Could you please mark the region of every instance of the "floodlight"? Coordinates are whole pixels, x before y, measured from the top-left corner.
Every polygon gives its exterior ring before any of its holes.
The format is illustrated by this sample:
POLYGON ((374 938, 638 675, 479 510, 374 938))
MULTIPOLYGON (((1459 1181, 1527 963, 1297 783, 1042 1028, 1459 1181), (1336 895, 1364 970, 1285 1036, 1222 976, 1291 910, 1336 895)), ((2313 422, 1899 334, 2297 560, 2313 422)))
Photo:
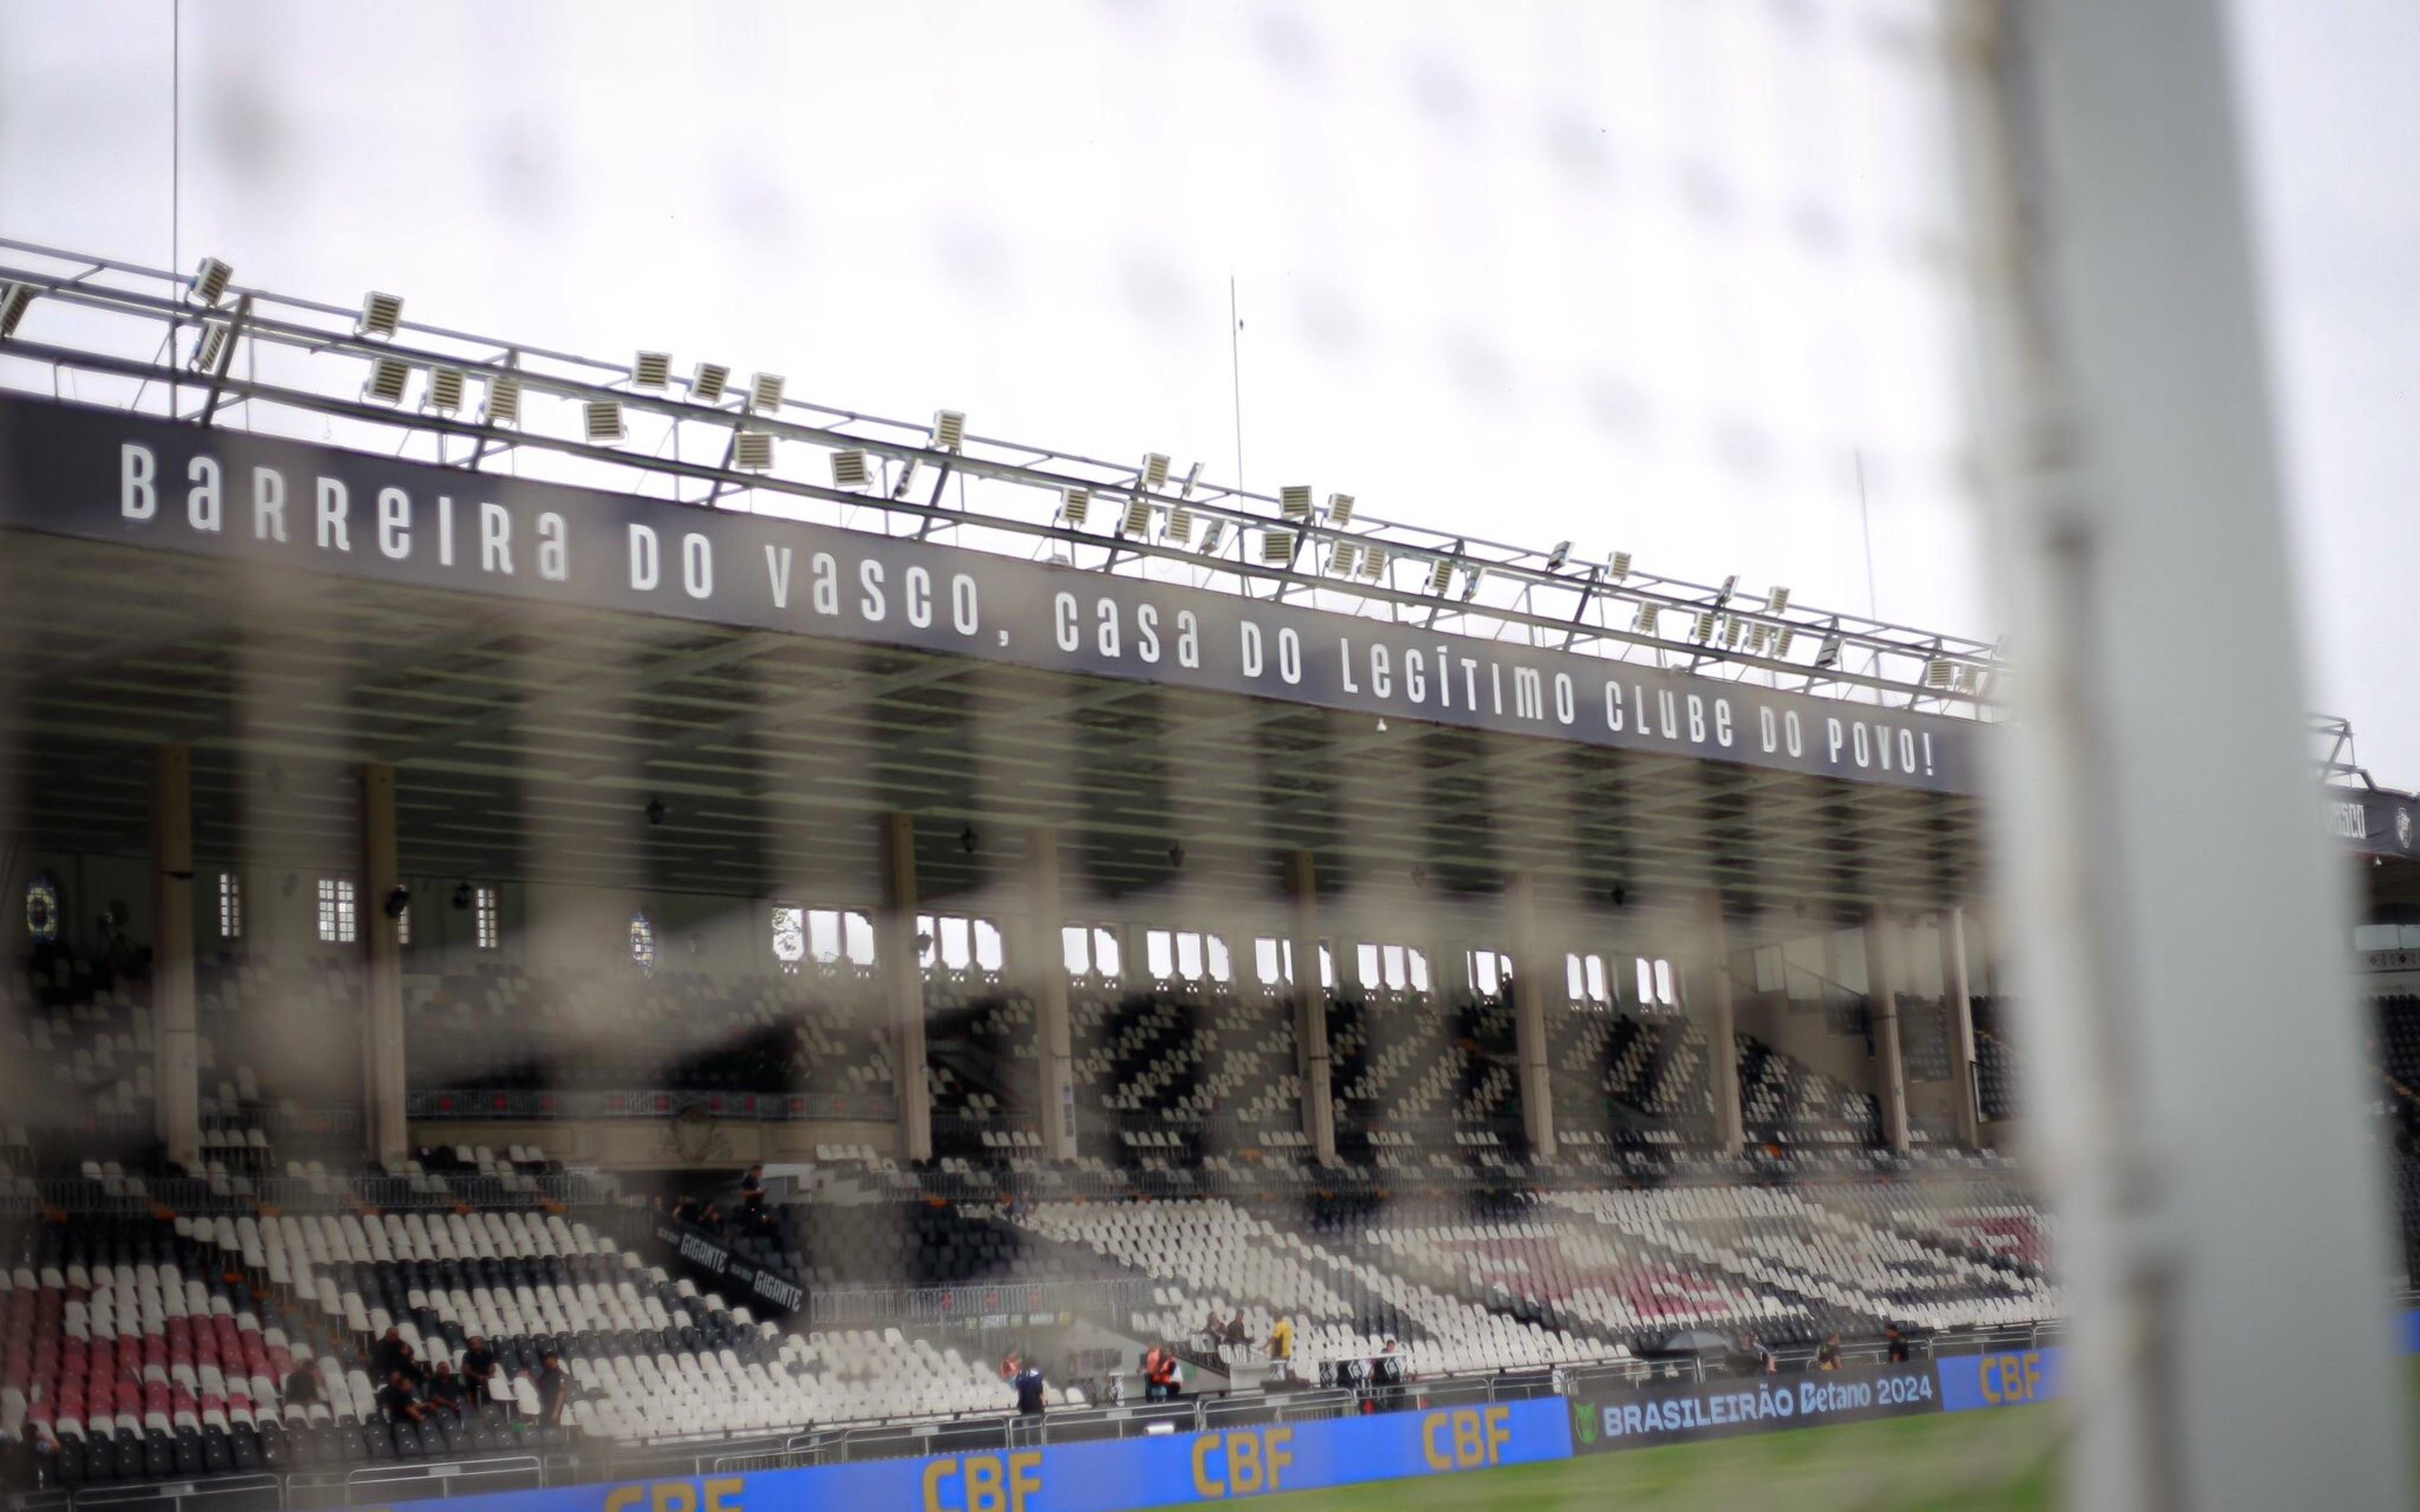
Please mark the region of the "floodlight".
POLYGON ((1334 544, 1330 550, 1329 570, 1333 575, 1350 577, 1357 565, 1360 550, 1359 543, 1352 541, 1342 541, 1334 544))
POLYGON ((1843 645, 1842 637, 1837 632, 1827 634, 1819 650, 1814 665, 1819 669, 1830 669, 1838 664, 1843 645))
POLYGON ((1717 595, 1717 604, 1727 602, 1734 593, 1739 576, 1735 573, 1726 577, 1717 595))
POLYGON ((630 381, 634 387, 659 390, 667 389, 670 379, 670 357, 668 353, 643 350, 636 353, 630 372, 630 381))
POLYGON ((834 487, 847 489, 868 487, 871 476, 868 455, 863 450, 849 449, 831 453, 830 467, 834 487))
POLYGON ((704 405, 717 405, 723 398, 730 376, 730 369, 722 364, 702 362, 697 366, 690 382, 690 396, 692 402, 704 405))
POLYGON ((1481 565, 1466 566, 1466 577, 1464 590, 1461 597, 1463 602, 1467 603, 1473 599, 1483 579, 1486 569, 1481 565))
POLYGON ((1947 689, 1951 685, 1954 666, 1948 659, 1934 657, 1928 662, 1924 676, 1925 686, 1930 689, 1947 689))
POLYGON ((1281 515, 1290 521, 1308 521, 1311 512, 1311 489, 1308 485, 1283 486, 1280 491, 1281 515))
POLYGON ((1700 610, 1696 619, 1692 638, 1701 644, 1710 642, 1714 633, 1716 615, 1712 609, 1700 610))
POLYGON ((1615 551, 1609 559, 1608 569, 1610 576, 1617 581, 1625 579, 1630 574, 1632 566, 1632 552, 1626 551, 1615 551))
POLYGON ((970 823, 961 830, 960 844, 963 851, 970 855, 977 851, 979 843, 977 834, 970 823))
POLYGON ((893 500, 903 499, 918 470, 919 459, 912 455, 903 458, 900 471, 892 486, 890 496, 893 500))
POLYGON ((0 340, 13 335, 23 315, 35 298, 35 290, 31 285, 20 283, 12 283, 0 289, 0 340))
POLYGON ((1203 463, 1198 460, 1191 465, 1186 475, 1180 490, 1182 497, 1189 498, 1197 486, 1203 469, 1203 463))
POLYGON ((1771 590, 1768 603, 1767 613, 1777 616, 1787 611, 1792 591, 1787 586, 1777 586, 1771 590))
POLYGON ((1068 486, 1063 490, 1062 515, 1066 523, 1079 529, 1085 525, 1089 514, 1090 489, 1080 486, 1068 486))
POLYGON ((1568 562, 1573 544, 1569 539, 1558 543, 1549 555, 1545 570, 1551 573, 1560 571, 1568 562))
POLYGON ((229 336, 229 328, 225 323, 218 321, 205 321, 202 332, 189 365, 195 371, 215 369, 224 352, 229 336))
POLYGON ((1140 471, 1142 486, 1149 491, 1160 491, 1166 487, 1171 465, 1170 459, 1165 454, 1150 453, 1143 457, 1140 471))
POLYGON ((397 885, 391 888, 383 901, 382 906, 385 917, 392 920, 400 919, 409 909, 411 895, 407 887, 397 885))
POLYGON ((1341 493, 1331 493, 1327 501, 1328 523, 1333 527, 1341 529, 1349 526, 1352 520, 1355 507, 1355 499, 1352 495, 1341 493))
POLYGON ((733 465, 739 470, 761 472, 770 471, 774 462, 774 436, 768 431, 742 430, 734 437, 733 465))
POLYGON ((1129 499, 1120 527, 1121 535, 1144 536, 1148 534, 1154 512, 1152 503, 1147 495, 1136 494, 1129 499))
POLYGON ((1745 628, 1745 622, 1737 616, 1727 616, 1725 642, 1730 649, 1737 649, 1741 642, 1745 628))
POLYGON ((391 357, 381 356, 373 360, 363 392, 364 399, 389 405, 398 405, 403 400, 409 380, 410 366, 402 361, 391 357))
POLYGON ((1281 566, 1290 564, 1294 549, 1295 536, 1293 531, 1273 529, 1264 531, 1263 537, 1263 561, 1264 564, 1281 566))
POLYGON ((518 377, 510 374, 497 374, 488 380, 484 417, 488 424, 493 425, 518 425, 520 419, 521 382, 518 377))
POLYGON ((1659 606, 1642 601, 1637 607, 1634 622, 1634 632, 1652 636, 1658 634, 1659 606))
POLYGON ((1200 549, 1203 555, 1216 555, 1220 548, 1227 523, 1223 518, 1214 517, 1210 522, 1200 549))
POLYGON ((402 301, 400 296, 373 291, 366 295, 356 327, 356 335, 391 339, 399 328, 402 301))
POLYGON ((1181 547, 1189 547, 1196 517, 1189 507, 1179 503, 1171 508, 1165 521, 1162 533, 1163 540, 1172 540, 1181 547))
POLYGON ((459 410, 465 395, 467 377, 463 369, 450 366, 436 366, 432 369, 425 402, 429 409, 450 414, 459 410))
POLYGON ((752 379, 748 406, 757 411, 769 413, 778 410, 782 403, 785 380, 780 374, 757 373, 752 379))
POLYGON ((1435 559, 1430 575, 1428 588, 1433 594, 1443 595, 1450 589, 1453 564, 1449 557, 1435 559))
POLYGON ((936 411, 932 426, 932 438, 934 448, 942 452, 956 453, 962 450, 965 433, 966 416, 962 411, 940 409, 936 411))
POLYGON ((644 811, 647 822, 651 826, 659 826, 663 824, 668 812, 667 809, 659 797, 651 795, 644 811))
POLYGON ((1389 548, 1373 545, 1367 548, 1363 555, 1360 572, 1365 579, 1376 581, 1385 578, 1390 556, 1389 548))
POLYGON ((1786 625, 1779 627, 1774 642, 1773 655, 1776 657, 1788 657, 1794 636, 1794 628, 1786 625))
POLYGON ((219 258, 205 256, 198 264, 189 286, 190 295, 195 301, 207 306, 215 306, 224 298, 232 277, 232 268, 219 258))
POLYGON ((609 399, 593 399, 583 403, 585 437, 591 445, 618 442, 625 438, 622 410, 619 401, 609 399))

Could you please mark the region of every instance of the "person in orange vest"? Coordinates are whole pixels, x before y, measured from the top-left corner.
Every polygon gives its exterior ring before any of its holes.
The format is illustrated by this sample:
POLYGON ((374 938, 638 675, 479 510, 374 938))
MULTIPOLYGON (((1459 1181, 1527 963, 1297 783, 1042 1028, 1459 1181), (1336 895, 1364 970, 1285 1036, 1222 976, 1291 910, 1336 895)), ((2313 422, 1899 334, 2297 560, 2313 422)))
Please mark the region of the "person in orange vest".
POLYGON ((1162 1400, 1162 1348, 1155 1343, 1145 1352, 1142 1358, 1142 1372, 1144 1380, 1146 1402, 1156 1402, 1162 1400))
POLYGON ((1155 1379, 1159 1400, 1170 1401, 1177 1399, 1181 1393, 1180 1361, 1172 1347, 1163 1345, 1158 1351, 1159 1357, 1158 1372, 1155 1379))

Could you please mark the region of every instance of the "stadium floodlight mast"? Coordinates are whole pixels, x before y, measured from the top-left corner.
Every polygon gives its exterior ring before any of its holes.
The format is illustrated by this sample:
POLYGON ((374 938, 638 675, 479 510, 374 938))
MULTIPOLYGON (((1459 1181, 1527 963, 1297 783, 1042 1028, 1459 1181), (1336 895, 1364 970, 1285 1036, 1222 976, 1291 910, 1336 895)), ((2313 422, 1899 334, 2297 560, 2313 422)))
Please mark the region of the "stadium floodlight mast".
MULTIPOLYGON (((585 424, 591 402, 614 403, 625 422, 651 413, 670 424, 728 409, 730 369, 701 361, 680 393, 660 352, 606 360, 404 319, 401 298, 374 291, 356 309, 249 289, 227 332, 204 413, 238 405, 243 425, 378 450, 416 426, 479 441, 462 467, 513 469, 556 482, 623 491, 633 472, 710 486, 693 503, 747 489, 758 513, 800 514, 815 503, 848 503, 910 518, 919 534, 998 554, 1068 553, 1082 526, 1065 514, 1070 492, 1154 495, 1159 534, 1122 534, 1117 551, 1084 553, 1083 570, 1145 577, 1243 595, 1322 583, 1326 612, 1419 622, 1464 637, 1538 642, 1617 660, 1657 662, 1668 643, 1637 628, 1641 605, 1694 615, 1721 591, 1637 569, 1628 552, 1612 553, 1605 571, 1570 572, 1575 542, 1563 555, 1371 517, 1341 493, 1314 511, 1307 486, 1275 497, 1205 480, 1199 461, 1181 476, 1182 517, 1170 509, 1171 459, 1156 451, 1125 467, 1072 451, 968 436, 959 410, 911 423, 793 399, 779 375, 759 372, 741 394, 751 429, 773 438, 772 466, 741 465, 737 446, 719 462, 628 448, 585 424), (362 393, 363 365, 382 355, 431 373, 446 367, 484 385, 486 401, 473 420, 427 402, 414 408, 362 393), (876 489, 876 467, 894 485, 909 465, 947 469, 958 486, 948 507, 923 490, 876 489), (278 363, 273 380, 224 362, 237 347, 302 358, 278 363), (329 363, 350 357, 349 375, 336 381, 329 363), (1388 570, 1404 560, 1429 565, 1427 573, 1388 570), (566 427, 564 403, 582 417, 566 427)), ((0 325, 13 354, 56 369, 174 381, 182 366, 123 355, 140 346, 101 326, 132 321, 173 330, 194 321, 194 281, 134 264, 0 239, 0 325), (25 342, 19 323, 36 300, 70 307, 73 319, 43 324, 44 342, 25 342)), ((1922 700, 1956 717, 1996 718, 1989 698, 1927 687, 1926 668, 1937 655, 1988 668, 1997 650, 1986 641, 1792 605, 1761 612, 1769 633, 1700 648, 1692 668, 1701 677, 1816 690, 1829 698, 1903 708, 1922 700), (1819 629, 1840 640, 1834 664, 1818 670, 1800 658, 1819 629)), ((0 373, 0 388, 50 389, 36 369, 21 363, 0 373)))

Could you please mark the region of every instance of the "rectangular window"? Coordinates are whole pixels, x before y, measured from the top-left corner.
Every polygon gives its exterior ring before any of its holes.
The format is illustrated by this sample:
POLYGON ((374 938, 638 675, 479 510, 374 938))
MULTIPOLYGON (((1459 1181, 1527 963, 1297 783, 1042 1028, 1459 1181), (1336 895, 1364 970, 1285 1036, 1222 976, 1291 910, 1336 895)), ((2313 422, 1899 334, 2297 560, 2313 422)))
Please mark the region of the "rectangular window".
POLYGON ((785 972, 796 972, 806 952, 805 909, 797 904, 776 903, 771 906, 769 918, 771 951, 785 972))
POLYGON ((973 925, 975 964, 985 972, 998 972, 1004 966, 1004 945, 1001 930, 995 922, 985 919, 975 919, 973 925))
POLYGON ((242 937, 243 914, 240 876, 232 872, 220 872, 218 878, 218 918, 220 934, 223 940, 237 940, 242 937))
POLYGON ((1283 941, 1268 936, 1255 937, 1254 945, 1256 979, 1265 985, 1291 980, 1290 949, 1283 941))
POLYGON ((849 911, 843 914, 843 934, 846 958, 854 964, 871 966, 876 959, 876 941, 870 917, 861 912, 849 911))
POLYGON ((411 910, 408 903, 396 917, 396 937, 398 947, 409 947, 411 942, 411 910))
POLYGON ((487 885, 473 888, 474 935, 476 948, 480 949, 496 949, 500 943, 498 903, 496 889, 487 885))
POLYGON ((1146 931, 1146 965, 1152 980, 1165 981, 1174 976, 1174 963, 1171 933, 1158 928, 1146 931))
POLYGON ((1063 958, 1065 969, 1071 978, 1084 976, 1090 969, 1090 930, 1083 926, 1063 926, 1063 958))
POLYGON ((318 937, 321 943, 349 944, 357 940, 357 924, 355 885, 349 879, 325 877, 318 879, 317 887, 318 917, 318 937))
POLYGON ((1205 936, 1208 971, 1216 981, 1222 983, 1232 982, 1233 976, 1228 947, 1222 937, 1214 934, 1205 936))
POLYGON ((1501 993, 1512 979, 1512 964, 1510 957, 1499 951, 1481 949, 1468 952, 1467 963, 1471 989, 1479 996, 1495 996, 1501 993))
POLYGON ((824 963, 837 962, 842 954, 842 929, 841 915, 834 909, 813 909, 807 913, 809 952, 816 961, 824 963))

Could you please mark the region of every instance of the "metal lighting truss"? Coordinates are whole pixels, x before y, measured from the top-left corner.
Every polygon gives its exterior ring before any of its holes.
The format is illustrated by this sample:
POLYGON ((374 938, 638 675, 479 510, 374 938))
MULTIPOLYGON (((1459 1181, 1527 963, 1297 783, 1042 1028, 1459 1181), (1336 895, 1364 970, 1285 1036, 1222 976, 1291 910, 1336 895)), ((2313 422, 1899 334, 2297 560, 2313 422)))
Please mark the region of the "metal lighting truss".
POLYGON ((730 367, 705 362, 688 378, 659 350, 618 363, 404 319, 395 295, 345 306, 240 286, 213 260, 193 277, 0 238, 0 292, 18 316, 0 344, 0 387, 319 442, 418 455, 444 465, 814 520, 1256 597, 1283 597, 1326 610, 1889 707, 1996 719, 2003 665, 1995 644, 1793 603, 1785 589, 1753 594, 1631 569, 1627 552, 1598 562, 1378 519, 1339 494, 1311 509, 1307 487, 1270 497, 1175 471, 1159 453, 1128 465, 970 433, 955 410, 916 424, 783 397, 777 375, 726 391, 730 367), (1074 519, 1064 501, 1086 495, 1111 504, 1074 519))

